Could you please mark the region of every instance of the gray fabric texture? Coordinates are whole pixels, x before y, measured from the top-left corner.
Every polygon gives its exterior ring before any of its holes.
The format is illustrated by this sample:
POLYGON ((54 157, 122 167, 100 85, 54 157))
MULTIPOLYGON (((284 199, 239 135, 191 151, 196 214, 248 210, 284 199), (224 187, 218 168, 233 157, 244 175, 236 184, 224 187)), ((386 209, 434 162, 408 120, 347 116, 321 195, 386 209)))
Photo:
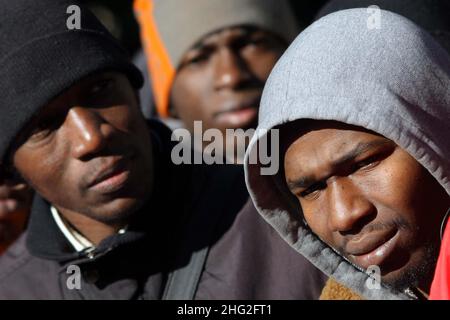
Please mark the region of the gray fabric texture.
POLYGON ((211 33, 227 27, 242 25, 248 25, 255 26, 274 33, 290 43, 300 31, 293 12, 287 0, 188 0, 155 0, 154 15, 158 31, 165 45, 173 66, 177 68, 184 53, 205 36, 211 33))
POLYGON ((316 20, 335 11, 353 8, 366 8, 374 5, 378 6, 382 9, 390 11, 401 15, 409 19, 417 24, 427 31, 445 48, 450 52, 450 1, 446 0, 331 0, 317 13, 316 20))
MULTIPOLYGON (((328 15, 317 21, 299 35, 276 65, 265 87, 260 109, 258 129, 269 129, 299 119, 333 120, 366 128, 391 139, 411 155, 432 174, 450 195, 450 125, 450 58, 443 48, 439 46, 431 36, 406 18, 387 11, 380 11, 380 29, 367 27, 372 13, 364 9, 349 9, 328 15)), ((299 218, 300 214, 286 199, 286 191, 277 182, 277 176, 261 175, 261 165, 248 162, 262 136, 255 134, 248 149, 245 162, 246 180, 252 199, 259 212, 280 234, 290 245, 328 275, 368 299, 410 299, 411 296, 383 285, 380 290, 371 290, 365 285, 370 276, 343 258, 308 229, 299 218)))

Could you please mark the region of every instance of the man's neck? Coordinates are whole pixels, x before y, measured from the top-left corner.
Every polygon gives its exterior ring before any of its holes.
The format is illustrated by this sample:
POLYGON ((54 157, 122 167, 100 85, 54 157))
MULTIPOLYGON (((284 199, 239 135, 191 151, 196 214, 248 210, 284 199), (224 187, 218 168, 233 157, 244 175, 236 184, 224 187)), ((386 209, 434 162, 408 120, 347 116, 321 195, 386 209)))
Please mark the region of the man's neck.
POLYGON ((97 246, 105 239, 117 233, 121 229, 126 226, 124 223, 118 224, 107 224, 78 213, 73 212, 63 209, 57 209, 61 216, 66 220, 79 232, 86 238, 96 246, 97 246))

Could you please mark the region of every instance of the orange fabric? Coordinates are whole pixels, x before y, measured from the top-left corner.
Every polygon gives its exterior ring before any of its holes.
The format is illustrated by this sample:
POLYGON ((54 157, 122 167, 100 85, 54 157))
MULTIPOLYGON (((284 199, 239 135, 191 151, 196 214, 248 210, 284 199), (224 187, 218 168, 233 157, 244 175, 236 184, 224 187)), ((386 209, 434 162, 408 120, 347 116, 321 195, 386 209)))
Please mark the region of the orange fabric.
POLYGON ((435 274, 430 293, 430 300, 450 300, 450 218, 447 223, 441 245, 440 253, 435 272, 435 274))
POLYGON ((154 19, 153 12, 154 5, 153 0, 134 0, 134 10, 140 27, 141 39, 147 59, 147 63, 152 81, 153 92, 158 113, 162 117, 168 117, 170 89, 175 75, 175 70, 171 62, 168 54, 160 36, 154 19))

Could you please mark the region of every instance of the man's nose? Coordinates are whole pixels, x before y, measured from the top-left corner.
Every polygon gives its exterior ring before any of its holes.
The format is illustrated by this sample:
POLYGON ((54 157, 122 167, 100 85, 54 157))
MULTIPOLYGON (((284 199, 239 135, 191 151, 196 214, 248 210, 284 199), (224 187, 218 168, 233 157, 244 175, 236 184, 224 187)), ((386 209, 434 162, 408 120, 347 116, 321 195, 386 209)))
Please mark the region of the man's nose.
POLYGON ((252 76, 250 71, 249 71, 245 61, 240 57, 238 52, 236 52, 229 48, 222 48, 219 52, 215 58, 214 65, 215 74, 214 75, 215 90, 230 89, 235 90, 242 86, 244 86, 246 82, 250 81, 252 76))
POLYGON ((97 112, 88 108, 78 107, 72 107, 69 112, 67 118, 69 124, 69 128, 72 153, 74 158, 81 159, 94 155, 103 149, 106 145, 110 132, 110 127, 97 112))
POLYGON ((358 186, 347 177, 339 177, 329 183, 328 187, 329 203, 328 207, 330 214, 328 220, 329 227, 333 232, 346 233, 358 232, 372 217, 375 212, 375 209, 373 205, 365 196, 358 186))

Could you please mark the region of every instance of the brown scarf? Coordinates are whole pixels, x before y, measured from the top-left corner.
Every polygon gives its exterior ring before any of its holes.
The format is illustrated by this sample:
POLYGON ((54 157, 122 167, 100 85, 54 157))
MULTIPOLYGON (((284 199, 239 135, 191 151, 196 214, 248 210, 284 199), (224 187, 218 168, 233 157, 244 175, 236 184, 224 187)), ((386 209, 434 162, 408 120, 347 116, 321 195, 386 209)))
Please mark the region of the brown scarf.
POLYGON ((325 285, 319 298, 321 300, 365 300, 361 297, 348 288, 339 283, 333 279, 329 278, 325 285))

